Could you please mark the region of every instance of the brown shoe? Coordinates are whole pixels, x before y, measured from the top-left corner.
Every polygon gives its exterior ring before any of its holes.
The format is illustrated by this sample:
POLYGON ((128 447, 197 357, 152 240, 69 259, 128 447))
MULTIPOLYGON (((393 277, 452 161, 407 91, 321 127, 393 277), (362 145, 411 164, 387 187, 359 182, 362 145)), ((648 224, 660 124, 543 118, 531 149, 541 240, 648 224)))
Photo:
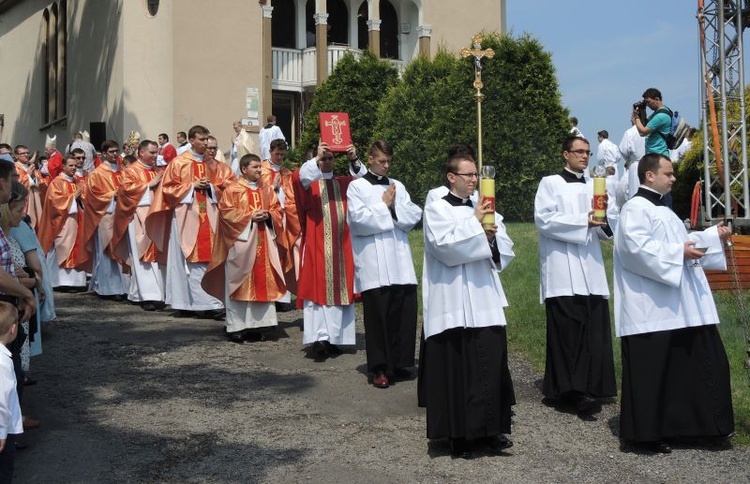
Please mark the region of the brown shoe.
POLYGON ((24 430, 31 430, 38 429, 41 425, 41 421, 25 416, 24 416, 22 421, 24 430))
POLYGON ((389 380, 385 374, 381 372, 377 374, 373 380, 373 385, 377 388, 388 388, 390 384, 389 380))

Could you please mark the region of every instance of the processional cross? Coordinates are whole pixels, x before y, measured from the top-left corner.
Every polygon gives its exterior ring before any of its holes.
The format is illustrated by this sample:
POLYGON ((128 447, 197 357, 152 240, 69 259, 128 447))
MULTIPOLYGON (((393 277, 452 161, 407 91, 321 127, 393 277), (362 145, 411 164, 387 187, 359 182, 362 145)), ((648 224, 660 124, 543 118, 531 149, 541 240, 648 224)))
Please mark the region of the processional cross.
POLYGON ((482 50, 481 46, 482 38, 480 35, 475 35, 472 40, 472 48, 463 48, 460 52, 461 58, 474 57, 474 61, 475 77, 473 82, 473 86, 476 90, 475 97, 477 105, 477 124, 478 156, 478 168, 481 174, 483 161, 482 154, 482 123, 481 106, 484 96, 481 92, 483 85, 481 73, 482 73, 482 58, 493 59, 495 52, 490 48, 482 50))

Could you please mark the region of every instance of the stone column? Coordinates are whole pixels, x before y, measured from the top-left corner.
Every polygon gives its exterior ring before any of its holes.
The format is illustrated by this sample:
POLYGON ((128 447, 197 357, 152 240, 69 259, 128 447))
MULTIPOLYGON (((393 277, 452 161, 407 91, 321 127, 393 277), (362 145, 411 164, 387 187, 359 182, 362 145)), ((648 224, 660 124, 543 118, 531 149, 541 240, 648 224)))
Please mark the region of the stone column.
POLYGON ((367 21, 368 31, 368 35, 369 49, 376 57, 380 58, 380 27, 383 20, 377 19, 371 19, 367 21))
POLYGON ((272 16, 273 6, 269 5, 261 5, 263 18, 262 23, 262 60, 263 76, 261 92, 261 111, 259 114, 260 125, 264 124, 265 117, 272 113, 272 74, 273 70, 272 57, 272 16))
POLYGON ((327 22, 328 14, 324 13, 316 12, 314 16, 316 27, 316 72, 317 86, 320 86, 327 78, 328 56, 327 42, 328 32, 327 30, 328 26, 327 22))
POLYGON ((417 31, 419 40, 419 55, 430 59, 431 53, 430 45, 431 41, 431 34, 432 30, 431 26, 427 25, 421 25, 417 27, 417 31))

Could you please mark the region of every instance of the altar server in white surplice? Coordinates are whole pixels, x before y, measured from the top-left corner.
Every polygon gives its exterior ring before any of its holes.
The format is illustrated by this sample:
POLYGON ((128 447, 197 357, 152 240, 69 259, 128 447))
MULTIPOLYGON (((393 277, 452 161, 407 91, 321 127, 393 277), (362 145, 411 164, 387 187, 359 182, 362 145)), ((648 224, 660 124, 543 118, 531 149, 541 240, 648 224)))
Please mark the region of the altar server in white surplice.
POLYGON ((589 144, 585 139, 572 137, 564 141, 561 152, 566 164, 561 173, 545 177, 541 180, 535 199, 535 222, 539 234, 541 299, 545 303, 547 324, 547 353, 543 392, 547 400, 551 403, 574 407, 580 416, 587 417, 599 411, 601 406, 597 398, 616 396, 616 392, 608 300, 609 292, 599 240, 611 238, 615 220, 615 203, 609 204, 605 222, 594 221, 592 208, 593 182, 584 177, 590 157, 589 144))
POLYGON ((704 269, 726 270, 724 244, 731 232, 722 223, 700 232, 688 233, 679 217, 663 203, 663 196, 670 192, 675 179, 671 161, 660 154, 647 154, 640 161, 638 167, 641 186, 635 196, 624 205, 615 235, 614 268, 616 334, 621 337, 622 359, 622 389, 620 427, 620 439, 657 452, 670 453, 670 441, 682 438, 705 439, 703 443, 722 441, 734 433, 729 364, 718 330, 719 319, 704 269), (705 256, 698 248, 706 249, 705 256))
POLYGON ((470 198, 478 182, 476 165, 469 155, 457 155, 448 159, 446 170, 450 192, 426 206, 424 222, 425 242, 425 263, 423 271, 423 298, 425 345, 420 358, 420 382, 427 410, 427 436, 432 439, 449 438, 454 456, 470 458, 476 444, 484 443, 497 452, 513 444, 503 435, 511 432, 511 408, 515 401, 513 387, 508 366, 506 324, 503 310, 508 304, 497 273, 514 258, 513 245, 507 234, 500 215, 495 213, 495 225, 485 230, 480 221, 483 215, 495 212, 491 202, 483 199, 475 206, 470 198))
POLYGON ((412 375, 407 368, 414 366, 417 310, 417 282, 407 234, 421 218, 422 210, 412 202, 403 184, 386 176, 393 156, 392 148, 384 140, 377 140, 370 149, 368 158, 369 170, 364 176, 350 183, 347 193, 348 206, 347 210, 355 267, 355 292, 361 293, 363 305, 368 371, 373 374, 373 385, 379 388, 388 388, 391 378, 408 378, 412 375))

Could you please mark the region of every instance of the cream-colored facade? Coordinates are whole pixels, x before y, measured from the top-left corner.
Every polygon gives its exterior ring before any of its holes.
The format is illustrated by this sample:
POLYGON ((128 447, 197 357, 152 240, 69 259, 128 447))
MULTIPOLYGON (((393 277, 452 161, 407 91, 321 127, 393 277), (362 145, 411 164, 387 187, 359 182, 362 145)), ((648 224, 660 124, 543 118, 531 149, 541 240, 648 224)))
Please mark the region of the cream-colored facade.
POLYGON ((0 58, 3 73, 0 77, 0 142, 41 148, 46 135, 57 135, 59 148, 65 145, 74 131, 90 130, 93 143, 112 138, 124 143, 132 129, 153 140, 161 132, 173 134, 199 123, 211 129, 223 149, 229 149, 233 121, 242 119, 261 127, 267 114, 274 113, 288 140, 293 142, 299 130, 301 118, 316 86, 323 82, 345 51, 371 50, 401 69, 417 55, 434 55, 439 45, 458 51, 480 30, 504 31, 506 0, 476 0, 462 4, 446 0, 152 0, 0 0, 0 58))

